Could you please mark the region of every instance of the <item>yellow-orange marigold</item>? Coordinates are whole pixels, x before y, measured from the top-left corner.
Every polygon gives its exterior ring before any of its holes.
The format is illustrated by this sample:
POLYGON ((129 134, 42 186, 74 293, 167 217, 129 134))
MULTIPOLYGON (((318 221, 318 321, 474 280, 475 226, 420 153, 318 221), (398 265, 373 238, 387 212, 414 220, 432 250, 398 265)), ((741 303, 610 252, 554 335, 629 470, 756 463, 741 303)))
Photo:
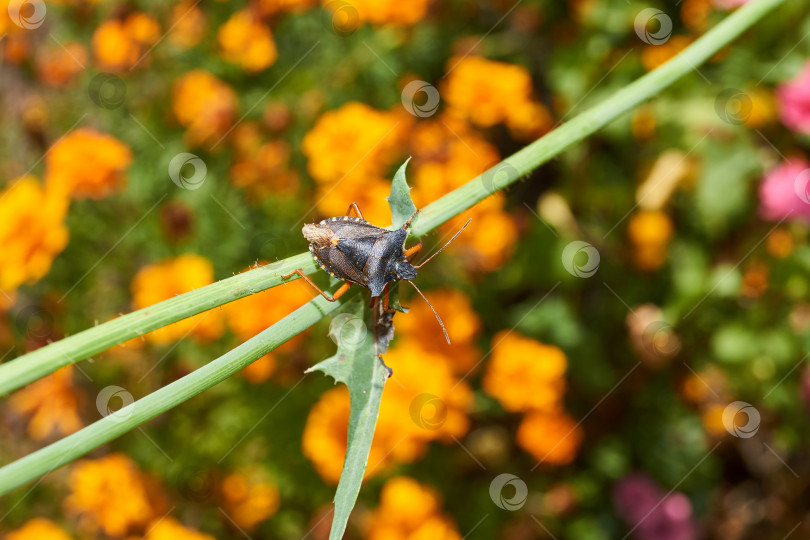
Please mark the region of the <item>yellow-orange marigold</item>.
POLYGON ((677 35, 671 37, 667 42, 659 45, 648 45, 642 49, 641 58, 642 64, 647 71, 651 71, 662 65, 677 55, 691 44, 691 39, 686 36, 677 35))
POLYGON ((250 10, 244 9, 233 14, 220 28, 218 32, 218 40, 223 58, 227 61, 237 64, 249 72, 257 72, 265 69, 274 63, 278 55, 276 46, 271 31, 266 25, 256 18, 250 10))
MULTIPOLYGON (((206 258, 193 254, 186 254, 142 267, 133 279, 131 286, 133 297, 133 305, 135 309, 141 309, 156 303, 210 284, 214 282, 214 271, 212 263, 206 258)), ((222 315, 219 310, 211 310, 154 331, 145 336, 155 344, 166 344, 189 335, 200 341, 206 342, 216 339, 222 335, 224 329, 222 315)))
POLYGON ((550 413, 541 411, 531 411, 525 415, 518 429, 516 440, 519 445, 539 461, 554 465, 563 465, 569 463, 575 458, 584 436, 581 427, 565 413, 559 412, 550 413))
POLYGON ((253 150, 242 152, 237 162, 230 168, 229 179, 234 185, 247 188, 254 198, 263 199, 270 195, 277 196, 288 196, 294 194, 298 187, 298 176, 295 170, 289 167, 290 147, 288 143, 282 140, 276 140, 261 144, 253 150))
POLYGON ((494 336, 492 342, 492 353, 483 382, 483 387, 486 392, 496 398, 507 411, 526 411, 533 410, 554 411, 560 408, 565 389, 564 375, 567 367, 566 355, 558 347, 544 344, 536 340, 524 337, 515 331, 501 331, 494 336))
POLYGON ((183 0, 173 7, 169 24, 170 30, 168 36, 169 41, 180 49, 184 50, 192 48, 198 44, 206 33, 208 24, 204 13, 195 2, 188 0, 183 0))
POLYGON ((114 137, 88 128, 80 128, 70 132, 52 146, 46 158, 46 173, 45 178, 48 188, 66 193, 77 199, 89 198, 98 199, 105 197, 121 187, 126 180, 126 171, 133 161, 132 153, 129 147, 114 137))
POLYGON ((51 47, 37 55, 36 67, 39 78, 46 85, 57 87, 63 86, 73 81, 79 73, 83 71, 87 62, 87 52, 84 46, 76 42, 65 42, 62 47, 51 47))
POLYGON ((633 245, 633 255, 636 266, 643 270, 651 271, 660 268, 666 260, 668 246, 674 234, 674 229, 671 219, 663 211, 653 210, 643 210, 633 214, 628 223, 628 234, 633 245))
POLYGON ((327 0, 322 0, 324 7, 331 10, 334 18, 340 19, 334 23, 340 29, 346 31, 354 29, 359 24, 363 22, 385 25, 411 25, 422 19, 426 13, 431 0, 411 0, 407 3, 394 0, 349 0, 338 2, 327 0))
POLYGON ((442 351, 442 355, 449 359, 454 371, 463 375, 474 368, 480 357, 480 352, 474 343, 481 329, 481 320, 472 305, 468 296, 459 290, 451 289, 443 289, 425 292, 431 304, 441 316, 451 342, 450 346, 446 342, 444 334, 435 319, 434 313, 427 304, 418 296, 413 296, 407 315, 398 317, 396 321, 396 337, 421 342, 425 349, 442 351))
POLYGON ((361 210, 365 219, 373 224, 384 227, 391 223, 390 207, 385 199, 390 194, 391 182, 381 178, 373 177, 362 178, 353 176, 349 176, 336 185, 322 184, 318 186, 315 196, 317 202, 316 206, 320 214, 325 217, 340 216, 347 214, 348 205, 347 201, 356 202, 361 210))
POLYGON ((8 403, 11 409, 21 414, 30 416, 26 432, 35 440, 42 440, 54 433, 61 435, 69 435, 83 426, 78 413, 78 405, 79 397, 72 381, 72 366, 68 365, 18 391, 10 396, 8 403))
POLYGON ((359 178, 382 178, 393 163, 399 152, 400 143, 405 136, 409 122, 407 115, 377 110, 360 102, 348 102, 336 110, 325 112, 303 138, 302 149, 308 160, 307 168, 311 176, 318 182, 327 183, 337 182, 350 175, 359 178))
POLYGON ((551 118, 545 107, 533 99, 533 87, 530 74, 524 67, 490 60, 475 56, 468 56, 461 59, 451 58, 448 62, 448 73, 443 89, 442 96, 452 114, 459 115, 482 127, 489 127, 498 123, 506 123, 516 136, 529 137, 536 137, 551 128, 551 118))
POLYGON ((158 510, 150 501, 149 491, 146 480, 136 464, 125 455, 118 453, 94 460, 82 460, 76 463, 70 473, 68 482, 70 493, 65 501, 66 512, 78 516, 81 527, 92 531, 101 529, 109 536, 122 536, 131 530, 142 530, 153 518, 159 517, 158 510))
POLYGON ((144 13, 137 12, 130 15, 125 19, 110 19, 100 24, 93 33, 92 46, 98 67, 103 70, 115 72, 124 72, 134 67, 139 61, 143 63, 142 56, 160 37, 160 27, 156 21, 144 13))
POLYGON ((180 522, 171 517, 166 517, 154 521, 148 528, 148 532, 143 540, 216 540, 213 536, 202 533, 194 529, 183 526, 180 522))
POLYGON ((176 80, 173 86, 172 109, 179 123, 186 128, 186 142, 193 147, 207 142, 216 143, 232 126, 238 101, 236 93, 231 87, 207 71, 198 69, 187 73, 176 80))
POLYGON ((316 2, 316 0, 259 0, 257 4, 258 8, 263 15, 270 15, 281 12, 299 13, 310 9, 316 2))
MULTIPOLYGON (((365 475, 371 477, 398 463, 410 463, 421 457, 432 440, 450 441, 465 434, 469 426, 467 411, 472 402, 472 394, 468 385, 453 377, 449 358, 423 349, 412 341, 402 340, 386 354, 385 360, 397 373, 397 384, 387 385, 385 398, 382 403, 365 475)), ((304 432, 302 445, 304 454, 312 461, 317 471, 327 482, 337 483, 342 469, 347 441, 347 429, 350 409, 348 389, 342 385, 324 393, 309 414, 304 432)))
POLYGON ((408 477, 395 477, 385 482, 380 495, 380 504, 372 513, 367 524, 367 537, 371 540, 417 539, 432 540, 462 540, 454 522, 442 512, 439 494, 431 488, 423 485, 408 477))
POLYGON ((3 538, 5 540, 71 540, 71 538, 64 530, 51 520, 44 518, 34 518, 29 520, 20 528, 6 534, 3 538))
POLYGON ((0 193, 0 255, 0 290, 10 293, 22 284, 34 282, 42 278, 50 269, 53 259, 64 249, 68 242, 68 231, 64 223, 68 207, 68 200, 59 194, 43 190, 38 181, 33 176, 26 176, 11 182, 10 186, 0 193))
POLYGON ((230 518, 241 528, 250 530, 276 513, 280 504, 280 495, 276 486, 268 482, 254 481, 246 475, 238 472, 229 475, 223 480, 222 489, 225 501, 224 508, 230 518))

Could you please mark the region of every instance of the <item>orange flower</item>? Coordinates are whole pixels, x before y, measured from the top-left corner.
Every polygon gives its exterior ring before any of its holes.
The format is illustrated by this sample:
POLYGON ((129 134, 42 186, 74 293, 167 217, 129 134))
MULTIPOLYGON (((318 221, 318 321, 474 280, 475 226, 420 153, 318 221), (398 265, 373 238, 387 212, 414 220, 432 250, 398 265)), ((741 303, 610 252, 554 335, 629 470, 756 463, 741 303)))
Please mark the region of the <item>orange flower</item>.
POLYGON ((714 403, 707 406, 701 414, 701 421, 706 432, 713 437, 723 437, 728 435, 729 433, 723 421, 723 415, 726 405, 714 403))
POLYGON ((360 22, 370 22, 375 24, 408 25, 416 23, 425 16, 431 0, 411 0, 405 3, 394 0, 348 0, 336 2, 332 0, 322 0, 324 7, 333 11, 335 17, 346 23, 339 26, 347 30, 354 29, 360 22))
POLYGON ((281 12, 300 13, 309 10, 315 4, 315 0, 259 0, 257 6, 263 15, 272 15, 281 12))
POLYGON ((190 0, 181 0, 181 2, 175 5, 171 12, 170 27, 168 38, 175 46, 182 50, 190 49, 197 45, 205 34, 207 30, 207 23, 204 12, 195 3, 190 0))
POLYGON ((83 426, 78 413, 78 397, 72 381, 73 366, 68 365, 37 381, 11 395, 9 399, 9 407, 18 413, 24 415, 30 415, 27 430, 28 435, 36 440, 44 440, 54 433, 61 435, 67 435, 76 431, 83 426))
POLYGON ((49 519, 43 518, 34 518, 29 520, 20 528, 5 535, 3 540, 71 540, 70 536, 61 528, 49 519))
POLYGON ((42 53, 37 55, 37 70, 39 77, 44 84, 56 87, 63 86, 73 81, 79 73, 83 71, 87 62, 87 52, 84 46, 76 42, 65 42, 63 47, 50 47, 42 53))
MULTIPOLYGON (((386 361, 397 374, 396 382, 386 387, 365 474, 367 478, 380 473, 396 463, 411 463, 421 457, 432 440, 451 441, 466 434, 469 424, 466 412, 472 403, 472 393, 466 383, 460 382, 452 375, 449 359, 423 349, 414 342, 402 340, 386 354, 386 361)), ((342 385, 324 393, 310 412, 305 428, 302 442, 303 452, 313 463, 317 471, 327 482, 337 483, 342 469, 347 441, 347 429, 350 410, 348 390, 342 385)))
POLYGON ((385 482, 380 495, 380 504, 371 514, 367 526, 367 535, 370 540, 404 539, 461 540, 461 536, 452 520, 441 512, 439 495, 432 489, 408 477, 395 477, 385 482))
POLYGON ((52 146, 46 158, 46 182, 49 188, 70 194, 73 198, 80 199, 87 198, 100 199, 109 195, 120 187, 126 181, 126 171, 133 159, 132 153, 129 147, 114 137, 88 128, 81 128, 70 132, 52 146))
MULTIPOLYGON (((242 341, 248 340, 277 322, 312 299, 312 291, 301 279, 294 282, 275 287, 246 297, 224 306, 225 314, 229 325, 234 334, 242 341)), ((268 379, 275 371, 277 355, 295 350, 300 345, 303 335, 298 335, 242 370, 242 374, 250 383, 258 384, 268 379)))
POLYGON ((206 142, 215 143, 223 136, 232 125, 237 105, 237 96, 232 88, 209 72, 197 69, 185 74, 176 80, 173 87, 172 107, 175 116, 180 124, 186 128, 186 141, 191 146, 197 146, 206 142))
POLYGON ((156 21, 144 13, 133 13, 123 20, 117 19, 110 19, 100 24, 94 32, 92 40, 93 51, 99 68, 103 70, 114 72, 123 72, 132 68, 140 61, 142 56, 160 37, 160 27, 156 21))
POLYGON ((233 14, 220 28, 218 32, 218 40, 223 58, 227 61, 237 64, 249 72, 260 72, 274 63, 278 56, 276 46, 269 28, 259 20, 255 18, 249 10, 245 9, 233 14))
MULTIPOLYGON (((214 282, 214 272, 212 263, 206 258, 192 254, 186 254, 141 268, 133 279, 131 286, 133 297, 133 305, 135 309, 141 309, 156 303, 210 284, 214 282)), ((221 311, 212 310, 156 330, 146 335, 151 342, 162 345, 181 339, 190 334, 199 341, 206 342, 219 338, 224 331, 221 311)))
MULTIPOLYGON (((411 137, 415 166, 411 176, 414 187, 412 194, 418 207, 424 206, 466 183, 498 162, 499 156, 496 148, 487 142, 464 121, 450 116, 444 116, 437 121, 425 121, 416 126, 411 137)), ((449 239, 468 219, 472 218, 470 225, 448 250, 462 255, 464 267, 476 271, 491 271, 502 265, 511 253, 517 238, 517 228, 512 217, 503 210, 506 196, 498 192, 477 204, 463 215, 442 226, 439 237, 449 239)))
POLYGON ((365 219, 373 224, 383 227, 391 223, 392 219, 389 206, 385 199, 390 194, 391 186, 390 182, 384 179, 372 177, 364 178, 349 176, 342 181, 333 185, 319 185, 315 195, 317 202, 316 206, 321 216, 341 216, 346 214, 349 202, 356 202, 361 210, 365 219))
POLYGON ((329 184, 340 181, 351 175, 355 178, 383 178, 399 153, 399 145, 406 135, 409 121, 406 115, 376 110, 362 103, 350 102, 335 110, 324 113, 302 139, 302 150, 308 160, 307 168, 310 174, 317 182, 329 184))
POLYGON ((423 121, 414 127, 410 136, 411 149, 414 155, 413 164, 408 178, 414 187, 413 196, 419 207, 424 206, 466 183, 499 161, 499 154, 497 149, 489 143, 465 121, 446 115, 438 119, 423 121))
POLYGON ((686 36, 674 35, 667 42, 659 45, 647 45, 642 49, 641 58, 642 64, 647 71, 651 71, 662 65, 685 49, 691 43, 691 39, 686 36))
POLYGON ((506 198, 503 192, 498 192, 479 203, 468 211, 447 222, 441 229, 442 237, 448 239, 463 227, 468 219, 472 219, 469 225, 459 237, 448 248, 448 252, 458 255, 465 268, 471 271, 491 272, 502 266, 511 255, 518 237, 518 231, 513 217, 502 209, 506 198))
POLYGON ((780 259, 786 258, 794 250, 794 242, 793 237, 790 231, 782 228, 776 228, 767 236, 766 246, 768 253, 773 256, 780 259))
POLYGON ((468 297, 462 291, 451 289, 429 291, 425 293, 433 306, 441 316, 452 344, 448 345, 430 307, 419 296, 413 296, 409 306, 409 312, 396 317, 396 335, 408 340, 420 341, 426 350, 441 350, 443 355, 448 358, 454 371, 463 375, 473 369, 480 357, 480 352, 475 345, 475 341, 480 331, 481 325, 480 317, 474 310, 468 297))
POLYGON ((160 516, 159 511, 150 500, 150 494, 146 480, 136 464, 125 455, 118 453, 94 460, 82 460, 76 463, 70 473, 68 484, 71 492, 65 501, 66 512, 79 517, 81 528, 93 531, 101 529, 109 536, 122 536, 131 530, 141 530, 153 519, 160 516))
POLYGON ((539 461, 554 465, 563 465, 571 462, 575 457, 584 437, 582 429, 567 415, 563 413, 549 413, 537 411, 532 411, 525 415, 518 429, 516 439, 519 445, 539 461))
POLYGON ((215 540, 213 536, 199 532, 193 529, 185 527, 175 519, 171 517, 167 517, 156 520, 153 524, 148 527, 148 533, 143 540, 215 540))
POLYGON ((241 153, 239 160, 230 168, 229 179, 236 186, 248 188, 253 198, 264 199, 269 195, 280 196, 288 196, 294 194, 298 187, 298 176, 295 170, 289 167, 290 145, 281 139, 260 144, 257 148, 241 153))
POLYGON ((489 60, 474 56, 468 56, 461 59, 451 58, 446 66, 449 72, 443 88, 442 96, 447 104, 451 114, 461 116, 482 127, 489 127, 499 123, 506 123, 516 137, 535 138, 551 128, 551 118, 545 107, 533 99, 533 87, 530 74, 524 67, 489 60))
POLYGON ((10 293, 22 284, 34 282, 42 278, 49 271, 52 261, 65 247, 68 241, 68 231, 64 224, 68 206, 68 202, 65 198, 51 192, 45 192, 33 176, 25 176, 12 182, 8 188, 0 193, 0 275, 0 290, 10 293))
POLYGON ((672 221, 664 212, 655 210, 643 210, 634 214, 630 219, 628 225, 628 233, 634 248, 633 254, 636 266, 642 270, 651 271, 656 270, 663 265, 667 257, 667 249, 674 233, 672 221))
POLYGON ((496 398, 507 411, 525 411, 532 410, 555 411, 559 409, 565 389, 565 381, 564 376, 567 365, 566 355, 558 348, 523 336, 514 331, 501 331, 493 337, 492 343, 493 351, 483 382, 483 387, 486 392, 496 398))
POLYGON ((767 291, 769 282, 770 271, 766 264, 761 261, 755 260, 748 264, 742 278, 741 294, 749 298, 759 298, 767 291))
POLYGON ((272 516, 277 512, 280 502, 280 495, 276 486, 267 482, 256 482, 244 474, 238 473, 232 473, 223 480, 222 488, 225 501, 224 508, 228 516, 240 527, 247 530, 252 530, 256 525, 272 516))

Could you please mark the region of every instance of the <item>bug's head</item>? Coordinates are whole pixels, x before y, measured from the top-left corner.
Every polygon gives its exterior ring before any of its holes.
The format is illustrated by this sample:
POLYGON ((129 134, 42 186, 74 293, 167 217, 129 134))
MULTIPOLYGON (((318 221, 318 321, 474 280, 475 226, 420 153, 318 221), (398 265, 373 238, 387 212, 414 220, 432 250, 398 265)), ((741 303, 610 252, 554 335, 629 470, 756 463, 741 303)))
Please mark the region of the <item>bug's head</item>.
POLYGON ((403 260, 396 262, 394 268, 397 278, 401 280, 402 279, 409 280, 414 279, 417 275, 417 271, 415 267, 408 261, 403 259, 403 260))

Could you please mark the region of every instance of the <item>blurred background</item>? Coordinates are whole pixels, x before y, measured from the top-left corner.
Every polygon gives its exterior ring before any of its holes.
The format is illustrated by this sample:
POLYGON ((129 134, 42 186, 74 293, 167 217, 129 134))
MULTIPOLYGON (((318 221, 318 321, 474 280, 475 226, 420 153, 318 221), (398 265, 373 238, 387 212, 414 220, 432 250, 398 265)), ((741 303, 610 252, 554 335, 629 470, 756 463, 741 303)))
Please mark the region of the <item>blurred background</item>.
MULTIPOLYGON (((453 344, 448 346, 425 302, 403 287, 408 312, 395 317, 396 337, 385 361, 395 370, 385 392, 367 474, 346 538, 371 539, 781 539, 810 537, 808 433, 810 316, 810 162, 810 18, 805 2, 788 2, 673 86, 507 189, 490 197, 424 239, 431 248, 472 216, 471 226, 416 279, 446 323, 453 344)), ((0 355, 2 362, 125 313, 306 250, 301 224, 344 213, 353 200, 377 226, 391 223, 386 198, 393 173, 409 156, 408 176, 418 208, 455 189, 525 145, 678 54, 746 0, 689 0, 643 3, 615 0, 329 0, 174 1, 4 0, 0 21, 0 355)), ((334 353, 326 319, 229 380, 88 455, 0 499, 0 539, 320 539, 328 537, 332 501, 346 446, 349 393, 318 372, 304 377, 304 369, 334 353)), ((32 384, 0 401, 0 460, 5 464, 63 437, 205 364, 312 299, 314 291, 294 281, 135 339, 32 384)))

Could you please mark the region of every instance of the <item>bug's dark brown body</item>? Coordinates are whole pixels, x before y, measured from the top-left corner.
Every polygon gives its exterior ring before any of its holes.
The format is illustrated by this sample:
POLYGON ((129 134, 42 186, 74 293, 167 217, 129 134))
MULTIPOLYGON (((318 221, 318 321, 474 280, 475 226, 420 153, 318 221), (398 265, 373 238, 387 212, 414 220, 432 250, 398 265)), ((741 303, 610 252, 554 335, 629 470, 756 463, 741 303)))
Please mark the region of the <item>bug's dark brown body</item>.
POLYGON ((416 270, 406 259, 404 244, 408 233, 405 226, 394 231, 390 231, 373 225, 363 219, 349 216, 341 216, 327 219, 315 224, 306 225, 302 231, 306 239, 310 242, 309 249, 318 265, 334 277, 366 287, 371 291, 372 298, 380 296, 386 284, 399 279, 413 279, 416 275, 416 270))

